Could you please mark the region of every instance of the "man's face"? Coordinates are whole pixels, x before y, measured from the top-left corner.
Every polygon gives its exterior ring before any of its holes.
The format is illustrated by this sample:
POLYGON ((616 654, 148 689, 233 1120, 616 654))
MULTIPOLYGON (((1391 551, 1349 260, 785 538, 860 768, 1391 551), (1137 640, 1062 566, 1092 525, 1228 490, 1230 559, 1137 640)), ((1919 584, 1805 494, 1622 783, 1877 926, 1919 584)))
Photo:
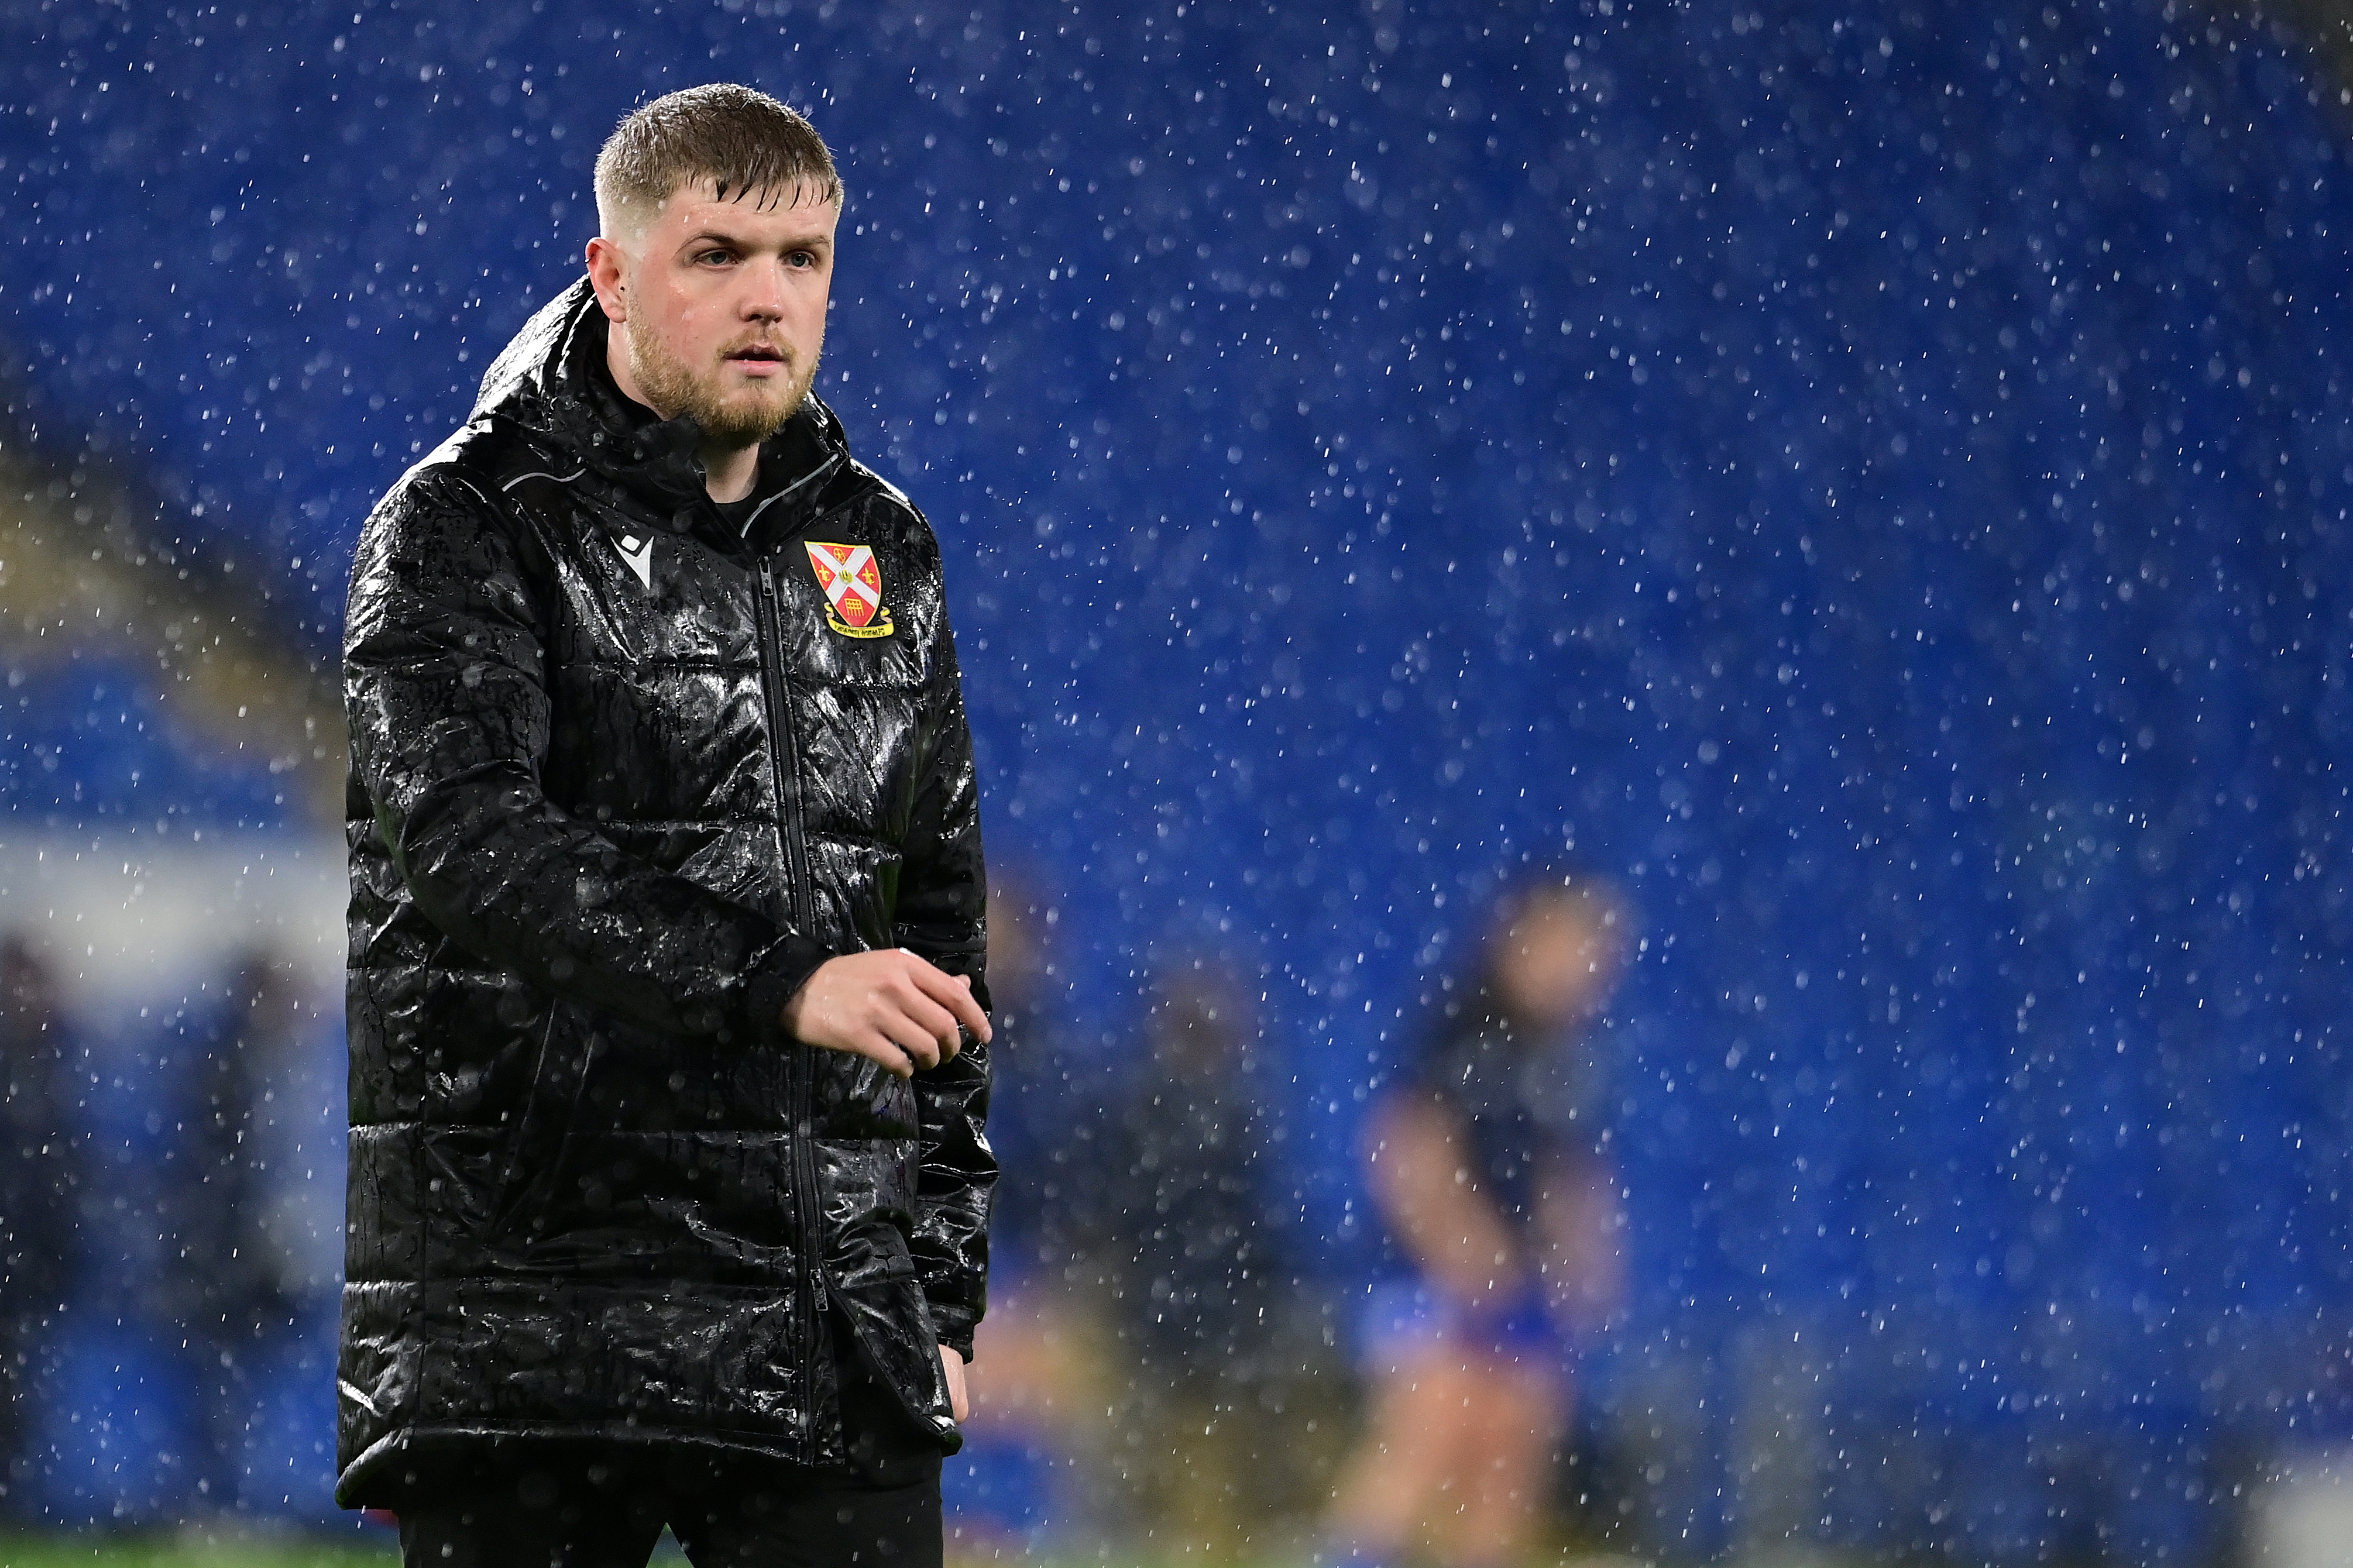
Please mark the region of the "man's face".
POLYGON ((1496 974, 1506 1001, 1522 1016, 1544 1025, 1556 1025, 1599 1008, 1614 983, 1619 956, 1617 934, 1603 922, 1604 909, 1582 901, 1538 896, 1501 934, 1496 974))
POLYGON ((792 416, 813 384, 823 340, 839 208, 828 201, 780 205, 792 193, 756 191, 722 201, 709 183, 678 188, 638 234, 599 238, 589 247, 590 273, 604 309, 625 340, 626 354, 614 356, 622 389, 667 418, 692 416, 711 444, 732 449, 757 444, 792 416))

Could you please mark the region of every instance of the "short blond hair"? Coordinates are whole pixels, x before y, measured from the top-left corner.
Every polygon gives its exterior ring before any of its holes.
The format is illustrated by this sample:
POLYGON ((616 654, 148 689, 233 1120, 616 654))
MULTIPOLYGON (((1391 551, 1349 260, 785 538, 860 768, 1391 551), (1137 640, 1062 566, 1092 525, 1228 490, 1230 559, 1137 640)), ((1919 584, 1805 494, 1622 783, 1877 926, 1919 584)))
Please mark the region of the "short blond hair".
POLYGON ((771 192, 780 205, 798 205, 811 196, 839 205, 846 194, 828 148, 807 119, 772 96, 734 83, 712 83, 675 91, 642 105, 623 119, 602 147, 595 166, 594 185, 600 223, 609 239, 626 221, 649 219, 682 185, 704 181, 714 184, 718 199, 771 192))

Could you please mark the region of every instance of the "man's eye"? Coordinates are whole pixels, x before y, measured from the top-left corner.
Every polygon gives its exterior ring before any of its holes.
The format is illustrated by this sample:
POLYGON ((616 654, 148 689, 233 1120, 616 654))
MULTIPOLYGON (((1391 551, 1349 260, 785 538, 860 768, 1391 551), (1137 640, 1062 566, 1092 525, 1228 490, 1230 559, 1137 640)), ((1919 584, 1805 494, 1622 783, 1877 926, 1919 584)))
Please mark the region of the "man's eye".
POLYGON ((711 250, 701 254, 697 258, 699 262, 706 264, 723 264, 733 259, 732 253, 723 250, 711 250))

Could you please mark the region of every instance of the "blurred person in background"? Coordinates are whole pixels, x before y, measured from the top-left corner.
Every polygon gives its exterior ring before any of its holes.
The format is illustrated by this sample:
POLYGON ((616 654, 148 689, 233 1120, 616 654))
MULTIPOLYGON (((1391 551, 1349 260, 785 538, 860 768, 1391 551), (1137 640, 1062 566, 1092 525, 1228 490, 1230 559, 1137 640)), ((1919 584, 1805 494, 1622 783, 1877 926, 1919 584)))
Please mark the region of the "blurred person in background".
POLYGON ((186 1165, 158 1200, 171 1227, 177 1255, 165 1291, 196 1383, 200 1494, 220 1509, 234 1507, 243 1472, 246 1434, 258 1399, 256 1366, 269 1342, 292 1331, 303 1283, 279 1226, 285 1172, 272 1168, 280 1150, 277 1121, 294 1112, 292 1090, 305 1044, 301 994, 290 970, 267 950, 251 949, 233 958, 216 1005, 191 1013, 183 1024, 184 1066, 190 1078, 177 1152, 186 1165))
POLYGON ((0 1518, 27 1515, 26 1489, 37 1470, 26 1400, 42 1362, 50 1322, 72 1285, 77 1247, 75 1216, 79 1182, 68 1060, 75 1052, 47 967, 19 933, 0 937, 0 1518))
POLYGON ((1614 1179, 1603 1154, 1599 1112, 1605 1088, 1592 1037, 1629 945, 1629 910, 1610 885, 1586 876, 1546 876, 1525 881, 1500 900, 1469 975, 1446 979, 1422 1052, 1376 1107, 1366 1128, 1367 1184, 1409 1271, 1375 1289, 1365 1340, 1371 1402, 1367 1428, 1344 1472, 1327 1519, 1334 1563, 1385 1566, 1424 1546, 1444 1568, 1501 1568, 1521 1562, 1536 1538, 1570 1411, 1570 1349, 1575 1336, 1604 1317, 1620 1289, 1614 1179))
POLYGON ((1161 1546, 1229 1557, 1279 1509, 1297 1447, 1282 1414, 1283 1289, 1292 1279, 1286 1205, 1271 1172, 1268 1087, 1256 1079, 1257 1009, 1241 978, 1221 964, 1198 958, 1166 967, 1151 987, 1142 1071, 1122 1092, 1105 1154, 1103 1267, 1110 1284, 1110 1325, 1132 1394, 1122 1415, 1121 1447, 1112 1457, 1161 1546))
POLYGON ((1065 980, 1056 957, 1059 903, 1033 877, 992 865, 988 890, 988 976, 993 1006, 991 1145, 1003 1167, 990 1213, 990 1311, 976 1336, 965 1445, 947 1468, 948 1534, 960 1556, 1014 1555, 1050 1548, 1085 1511, 1073 1481, 1099 1442, 1105 1361, 1082 1294, 1071 1287, 1083 1243, 1076 1226, 1072 1186, 1084 1164, 1071 1159, 1091 1136, 1066 1058, 1065 980))
POLYGON ((912 501, 851 457, 843 426, 814 393, 845 191, 809 122, 765 93, 718 83, 656 98, 622 120, 595 164, 599 226, 581 277, 529 321, 486 373, 475 418, 396 483, 364 525, 353 564, 343 669, 350 732, 351 1244, 339 1379, 339 1501, 395 1510, 410 1564, 643 1568, 666 1525, 696 1563, 819 1562, 921 1568, 942 1562, 941 1461, 959 1446, 971 1337, 985 1310, 990 1191, 985 893, 976 779, 936 537, 912 501))
POLYGON ((1050 943, 1059 911, 1053 898, 1026 878, 992 866, 988 896, 988 971, 992 1006, 992 1111, 988 1138, 1003 1167, 991 1208, 992 1289, 997 1294, 1039 1272, 1058 1277, 1075 1243, 1070 1228, 1070 1152, 1074 1100, 1062 1055, 1064 1021, 1057 1005, 1063 985, 1050 943))

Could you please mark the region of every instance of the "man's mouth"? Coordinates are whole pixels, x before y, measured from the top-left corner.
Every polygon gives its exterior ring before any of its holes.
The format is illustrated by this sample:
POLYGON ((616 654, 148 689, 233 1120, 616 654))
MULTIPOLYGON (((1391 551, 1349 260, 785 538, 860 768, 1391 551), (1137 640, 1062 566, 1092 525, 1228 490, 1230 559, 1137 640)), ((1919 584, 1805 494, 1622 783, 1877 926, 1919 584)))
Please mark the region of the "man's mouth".
POLYGON ((781 351, 770 346, 754 344, 730 352, 725 357, 731 362, 742 363, 783 363, 786 357, 781 351))

